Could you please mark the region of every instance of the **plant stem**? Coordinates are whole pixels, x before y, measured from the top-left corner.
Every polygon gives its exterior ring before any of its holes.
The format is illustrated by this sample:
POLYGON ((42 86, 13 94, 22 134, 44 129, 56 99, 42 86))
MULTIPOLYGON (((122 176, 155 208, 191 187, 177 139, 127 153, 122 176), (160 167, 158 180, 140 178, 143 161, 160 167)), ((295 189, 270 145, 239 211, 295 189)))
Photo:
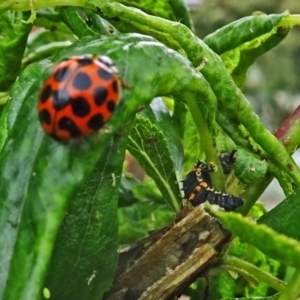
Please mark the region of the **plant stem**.
POLYGON ((257 281, 261 281, 265 283, 269 286, 277 290, 278 291, 283 291, 286 287, 286 283, 275 277, 271 274, 267 272, 266 272, 252 264, 242 259, 233 256, 227 255, 222 261, 225 266, 225 268, 230 269, 233 267, 235 272, 239 272, 238 270, 240 269, 245 271, 253 276, 254 276, 257 281))
POLYGON ((190 111, 196 126, 199 134, 202 141, 202 146, 205 153, 207 162, 213 162, 216 166, 216 172, 211 173, 212 184, 215 188, 220 190, 225 191, 225 186, 224 179, 221 166, 218 158, 216 148, 216 144, 211 132, 210 131, 201 111, 197 103, 195 94, 187 92, 183 93, 190 111))
POLYGON ((9 96, 7 92, 0 92, 0 105, 2 105, 6 104, 7 100, 8 102, 9 96))
MULTIPOLYGON (((278 139, 286 148, 286 149, 290 155, 299 147, 300 141, 299 136, 300 138, 300 106, 298 106, 292 114, 287 117, 279 127, 274 134, 278 139)), ((264 177, 254 184, 250 185, 246 190, 246 195, 247 195, 245 204, 238 211, 244 215, 248 215, 247 214, 256 201, 273 179, 273 175, 268 171, 264 177)))
POLYGON ((300 143, 300 104, 283 122, 274 134, 284 145, 289 153, 292 153, 299 147, 300 143))
POLYGON ((293 275, 290 281, 287 286, 280 295, 278 299, 279 300, 293 300, 298 298, 300 294, 300 270, 296 270, 293 275))
POLYGON ((300 15, 298 14, 294 14, 283 18, 282 19, 278 24, 277 26, 279 27, 282 26, 286 26, 291 27, 296 26, 300 26, 300 15))
MULTIPOLYGON (((33 9, 37 9, 51 6, 55 7, 56 6, 76 6, 87 7, 89 2, 90 1, 82 0, 34 0, 33 5, 33 9)), ((20 0, 18 1, 11 1, 10 9, 13 10, 22 11, 31 10, 30 3, 30 1, 26 0, 20 0)), ((1 9, 4 4, 0 4, 0 9, 1 9)))

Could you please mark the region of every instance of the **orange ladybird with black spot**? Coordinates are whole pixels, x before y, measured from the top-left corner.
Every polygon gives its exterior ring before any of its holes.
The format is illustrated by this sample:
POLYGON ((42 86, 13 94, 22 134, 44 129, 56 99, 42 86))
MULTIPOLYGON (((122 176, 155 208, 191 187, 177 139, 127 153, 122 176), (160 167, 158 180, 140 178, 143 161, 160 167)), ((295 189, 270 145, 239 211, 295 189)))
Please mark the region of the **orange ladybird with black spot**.
POLYGON ((103 56, 83 55, 85 56, 75 56, 61 61, 55 68, 53 72, 43 85, 40 92, 38 102, 38 110, 39 120, 45 132, 56 140, 67 141, 76 138, 88 135, 100 129, 109 119, 113 113, 119 101, 121 91, 117 68, 111 59, 107 56, 103 56))

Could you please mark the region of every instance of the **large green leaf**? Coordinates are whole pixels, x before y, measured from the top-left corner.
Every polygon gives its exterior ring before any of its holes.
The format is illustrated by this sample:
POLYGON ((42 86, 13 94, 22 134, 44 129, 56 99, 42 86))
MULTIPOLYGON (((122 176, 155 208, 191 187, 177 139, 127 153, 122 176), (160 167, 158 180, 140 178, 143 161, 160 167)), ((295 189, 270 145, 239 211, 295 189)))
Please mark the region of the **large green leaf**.
MULTIPOLYGON (((131 153, 140 163, 150 177, 152 177, 161 191, 163 196, 173 209, 178 210, 178 205, 177 200, 174 192, 172 188, 176 183, 175 170, 168 149, 166 141, 162 133, 155 125, 150 122, 150 120, 141 116, 137 116, 129 137, 128 148, 131 153), (172 187, 168 184, 172 182, 172 187)), ((179 191, 177 185, 177 190, 179 191)))
MULTIPOLYGON (((65 300, 70 299, 100 299, 111 283, 117 261, 117 238, 118 234, 117 213, 117 203, 119 192, 119 183, 120 181, 127 140, 126 128, 123 127, 122 134, 116 133, 106 146, 104 153, 98 162, 88 179, 70 203, 61 228, 57 238, 48 273, 45 285, 50 291, 52 298, 65 300)), ((128 132, 131 124, 127 124, 127 130, 128 132)))
POLYGON ((173 209, 178 210, 178 199, 180 199, 180 195, 179 188, 176 176, 176 172, 180 172, 182 163, 183 153, 179 138, 172 125, 172 120, 169 114, 161 100, 156 99, 151 103, 151 107, 147 108, 143 113, 137 115, 130 134, 128 144, 128 149, 131 153, 136 158, 147 173, 155 181, 165 200, 173 209))
POLYGON ((262 13, 251 16, 248 16, 230 23, 227 25, 217 30, 204 38, 204 42, 214 51, 219 55, 225 52, 233 49, 240 46, 245 43, 253 40, 273 30, 279 23, 284 17, 288 16, 288 12, 281 14, 273 14, 267 15, 262 13))
MULTIPOLYGON (((207 83, 185 58, 150 37, 133 34, 126 34, 94 40, 89 38, 84 39, 64 50, 52 59, 54 63, 66 57, 88 53, 109 55, 115 61, 124 80, 131 87, 123 92, 123 96, 116 112, 106 126, 105 130, 101 130, 99 140, 94 136, 62 144, 56 142, 42 132, 37 120, 36 103, 40 87, 53 68, 53 63, 48 60, 33 64, 26 68, 11 91, 11 100, 1 117, 1 141, 2 149, 0 159, 1 176, 0 181, 0 234, 6 242, 0 245, 0 294, 3 299, 38 299, 41 290, 56 238, 68 206, 78 188, 85 182, 103 154, 112 137, 127 121, 133 117, 138 107, 149 103, 155 96, 169 94, 185 90, 202 94, 207 92, 207 83), (139 70, 143 65, 143 73, 139 70)), ((109 176, 112 178, 111 168, 108 167, 109 176)), ((112 218, 114 214, 107 214, 108 219, 112 218)), ((100 251, 115 251, 104 248, 100 251)), ((92 275, 94 270, 89 270, 88 274, 92 275)), ((105 178, 106 173, 97 178, 105 178)), ((104 291, 103 285, 99 294, 104 291)), ((122 130, 118 133, 122 135, 122 130)))
POLYGON ((285 235, 300 241, 300 234, 299 230, 300 224, 299 216, 300 212, 300 188, 298 188, 292 195, 288 197, 278 205, 264 215, 256 221, 260 224, 264 224, 278 232, 285 235))
POLYGON ((252 183, 258 180, 264 176, 267 171, 267 163, 263 160, 261 160, 259 156, 254 154, 247 150, 242 148, 239 148, 237 153, 236 156, 236 161, 234 167, 235 174, 240 181, 246 184, 252 183))
POLYGON ((228 69, 234 79, 236 84, 240 87, 242 86, 245 80, 248 69, 254 62, 257 58, 276 46, 286 37, 289 32, 289 28, 279 27, 255 39, 240 46, 221 55, 222 60, 228 69))
POLYGON ((171 117, 171 113, 166 106, 162 98, 157 97, 150 102, 149 109, 142 110, 141 115, 146 117, 159 128, 162 132, 166 141, 174 167, 177 172, 181 171, 183 160, 183 149, 180 138, 176 129, 173 118, 171 117))

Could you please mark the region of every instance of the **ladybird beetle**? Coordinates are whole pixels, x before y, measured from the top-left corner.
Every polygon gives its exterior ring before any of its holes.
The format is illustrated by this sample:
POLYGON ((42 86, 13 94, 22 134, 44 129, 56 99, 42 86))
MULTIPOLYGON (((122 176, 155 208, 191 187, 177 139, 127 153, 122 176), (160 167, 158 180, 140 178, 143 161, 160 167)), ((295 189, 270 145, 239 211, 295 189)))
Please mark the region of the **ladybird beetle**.
POLYGON ((38 104, 38 108, 39 120, 45 132, 57 140, 68 140, 79 137, 88 135, 98 130, 108 121, 115 109, 120 97, 120 81, 118 75, 118 71, 112 60, 108 56, 103 56, 83 55, 85 56, 75 56, 61 61, 55 68, 53 72, 43 85, 39 95, 38 104))
POLYGON ((211 186, 209 172, 214 171, 214 165, 212 164, 208 167, 207 163, 197 160, 196 164, 188 174, 185 180, 183 180, 183 184, 184 198, 189 200, 193 206, 196 206, 207 201, 211 204, 217 204, 221 207, 228 211, 234 210, 243 204, 243 200, 235 196, 218 191, 214 190, 211 186))

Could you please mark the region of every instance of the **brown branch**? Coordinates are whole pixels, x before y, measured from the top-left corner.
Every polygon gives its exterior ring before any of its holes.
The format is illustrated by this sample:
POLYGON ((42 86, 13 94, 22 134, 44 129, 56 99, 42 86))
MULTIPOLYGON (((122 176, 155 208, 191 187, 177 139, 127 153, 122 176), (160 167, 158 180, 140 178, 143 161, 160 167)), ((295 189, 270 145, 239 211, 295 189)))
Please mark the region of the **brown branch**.
POLYGON ((147 237, 120 254, 120 259, 113 286, 104 299, 107 300, 119 300, 130 299, 135 300, 174 299, 174 297, 180 296, 195 279, 200 276, 204 276, 211 264, 221 257, 220 249, 224 249, 225 245, 229 242, 230 234, 224 230, 218 220, 212 217, 208 214, 200 206, 189 212, 185 208, 174 222, 159 230, 152 233, 147 237))

